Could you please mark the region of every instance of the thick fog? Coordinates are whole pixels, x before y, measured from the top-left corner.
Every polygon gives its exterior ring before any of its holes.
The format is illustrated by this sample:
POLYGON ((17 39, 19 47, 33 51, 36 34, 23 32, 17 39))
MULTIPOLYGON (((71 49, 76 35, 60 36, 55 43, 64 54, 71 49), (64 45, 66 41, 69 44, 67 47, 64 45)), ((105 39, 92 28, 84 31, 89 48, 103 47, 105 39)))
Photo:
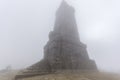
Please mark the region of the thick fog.
MULTIPOLYGON (((61 2, 61 0, 0 0, 0 69, 4 69, 6 66, 10 65, 15 69, 19 69, 27 67, 42 59, 43 55, 43 47, 44 47, 48 40, 48 35, 51 30, 53 30, 55 18, 56 11, 59 6, 61 2)), ((90 58, 95 60, 98 67, 101 70, 111 71, 118 72, 120 71, 120 36, 120 4, 119 6, 120 2, 119 0, 67 0, 67 2, 75 8, 76 12, 76 19, 79 31, 80 36, 80 40, 87 45, 87 49, 90 56, 90 58)))

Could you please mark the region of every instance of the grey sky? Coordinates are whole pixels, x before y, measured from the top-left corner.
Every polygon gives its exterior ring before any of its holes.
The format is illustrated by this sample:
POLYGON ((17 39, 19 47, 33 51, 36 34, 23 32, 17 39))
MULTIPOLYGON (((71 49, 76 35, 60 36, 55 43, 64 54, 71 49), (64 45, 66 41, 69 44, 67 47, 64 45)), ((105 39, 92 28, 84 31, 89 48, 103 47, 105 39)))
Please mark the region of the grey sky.
MULTIPOLYGON (((60 4, 61 0, 0 0, 0 69, 2 69, 9 65, 10 65, 14 68, 24 68, 42 59, 43 53, 43 48, 46 43, 48 40, 48 36, 49 32, 53 29, 54 25, 55 15, 56 11, 60 4)), ((77 24, 79 29, 80 37, 81 41, 86 44, 88 48, 87 49, 89 54, 92 59, 95 59, 99 69, 103 70, 119 72, 120 70, 120 63, 119 65, 120 60, 119 55, 120 57, 120 36, 120 10, 119 12, 120 6, 120 1, 118 0, 67 0, 71 5, 75 7, 76 11, 76 16, 77 24)))

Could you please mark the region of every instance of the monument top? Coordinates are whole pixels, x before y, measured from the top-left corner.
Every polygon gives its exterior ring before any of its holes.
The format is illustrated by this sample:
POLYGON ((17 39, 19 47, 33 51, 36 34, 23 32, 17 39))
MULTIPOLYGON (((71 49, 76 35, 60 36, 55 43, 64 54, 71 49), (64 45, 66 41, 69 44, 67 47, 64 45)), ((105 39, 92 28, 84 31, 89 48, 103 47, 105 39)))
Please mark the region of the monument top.
POLYGON ((61 34, 61 37, 68 37, 72 39, 76 39, 73 41, 77 40, 75 41, 78 42, 80 41, 79 37, 79 33, 77 28, 76 19, 75 21, 75 16, 74 12, 75 12, 74 8, 67 3, 66 1, 63 1, 57 11, 56 16, 56 20, 54 28, 54 32, 57 32, 54 34, 59 33, 60 36, 61 34))

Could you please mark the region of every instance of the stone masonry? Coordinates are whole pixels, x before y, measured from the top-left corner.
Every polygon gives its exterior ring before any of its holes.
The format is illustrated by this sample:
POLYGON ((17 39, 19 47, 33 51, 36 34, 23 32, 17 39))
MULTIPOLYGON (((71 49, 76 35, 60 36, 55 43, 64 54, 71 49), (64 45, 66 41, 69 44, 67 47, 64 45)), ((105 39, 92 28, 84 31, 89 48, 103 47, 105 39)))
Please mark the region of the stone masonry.
POLYGON ((54 27, 54 30, 49 33, 49 40, 45 47, 44 48, 44 55, 43 60, 31 66, 24 71, 23 70, 24 75, 25 73, 29 74, 38 73, 42 73, 46 72, 50 73, 59 71, 70 70, 72 71, 77 70, 97 70, 97 69, 96 65, 94 61, 90 59, 89 58, 86 48, 86 45, 81 42, 80 40, 78 31, 76 22, 74 12, 75 14, 75 12, 74 8, 70 6, 64 1, 63 1, 57 11, 56 15, 56 19, 54 27))

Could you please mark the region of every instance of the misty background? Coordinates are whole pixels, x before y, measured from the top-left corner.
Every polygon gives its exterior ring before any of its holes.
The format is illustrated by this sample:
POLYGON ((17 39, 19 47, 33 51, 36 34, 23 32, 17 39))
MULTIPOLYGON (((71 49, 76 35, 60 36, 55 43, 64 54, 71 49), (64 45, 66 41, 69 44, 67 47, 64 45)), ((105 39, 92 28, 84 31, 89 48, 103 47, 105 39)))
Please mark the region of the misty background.
MULTIPOLYGON (((48 35, 51 30, 53 30, 55 19, 55 17, 56 11, 60 4, 62 0, 0 0, 0 69, 4 69, 6 66, 11 65, 13 69, 20 69, 25 68, 41 60, 43 56, 43 48, 47 42, 48 40, 48 35)), ((67 2, 75 8, 76 12, 75 14, 79 32, 80 34, 80 40, 87 45, 88 55, 89 53, 90 58, 95 60, 98 67, 101 70, 116 72, 120 72, 120 20, 120 0, 67 0, 67 2)))

